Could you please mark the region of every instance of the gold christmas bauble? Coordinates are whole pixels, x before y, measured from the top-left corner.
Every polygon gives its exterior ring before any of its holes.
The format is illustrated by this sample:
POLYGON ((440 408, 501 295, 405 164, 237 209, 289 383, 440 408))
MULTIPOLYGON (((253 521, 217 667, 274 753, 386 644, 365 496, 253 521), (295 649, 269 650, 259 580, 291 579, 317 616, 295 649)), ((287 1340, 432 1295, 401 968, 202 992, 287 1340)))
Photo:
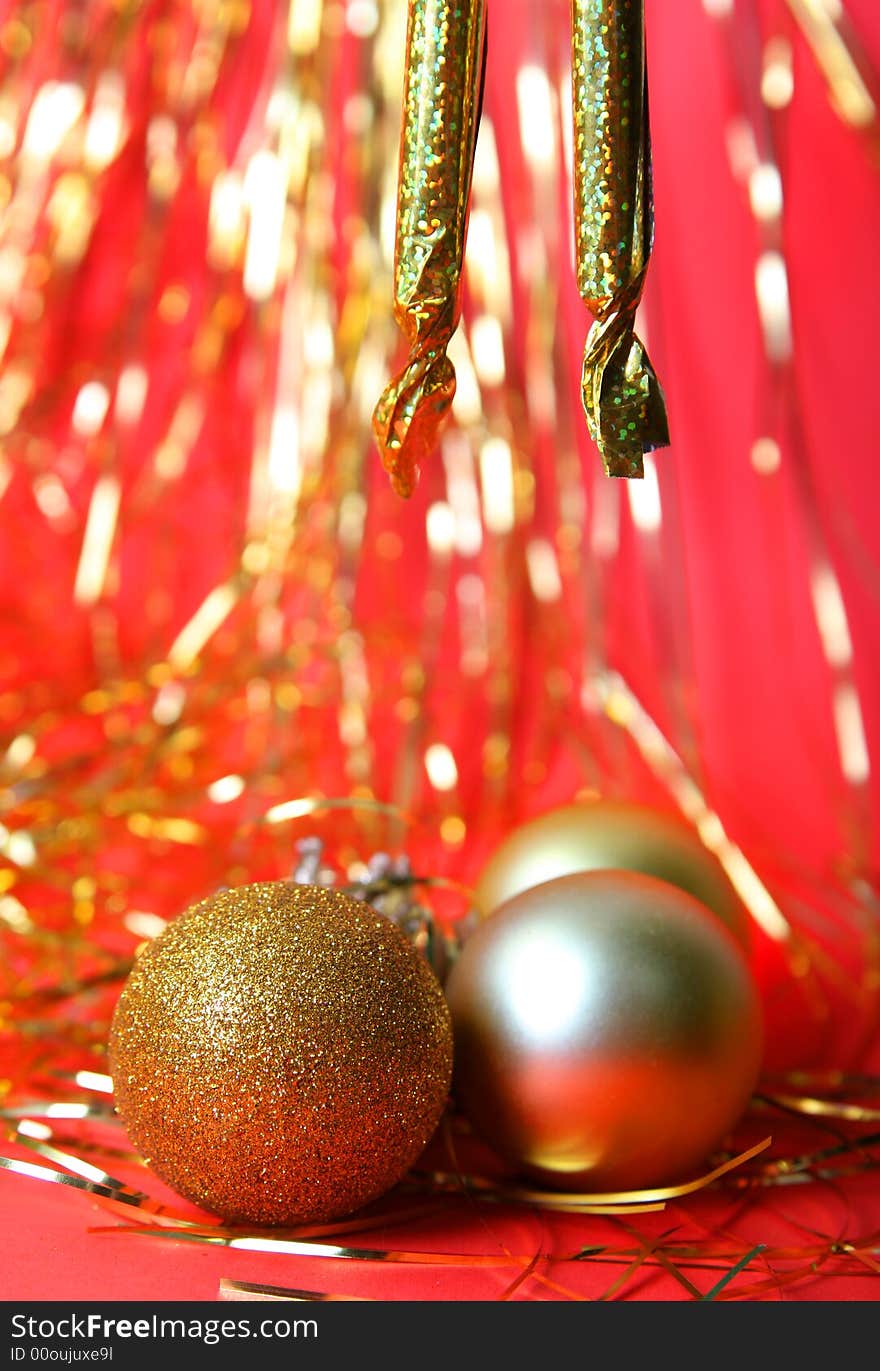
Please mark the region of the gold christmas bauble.
POLYGON ((745 945, 748 940, 748 916, 719 863, 686 823, 645 806, 627 801, 600 799, 558 807, 515 828, 494 852, 476 883, 476 902, 482 913, 489 914, 514 895, 542 882, 583 871, 617 869, 637 872, 664 880, 690 894, 715 913, 745 945))
POLYGON ((427 963, 395 925, 366 905, 332 889, 277 881, 224 891, 191 908, 142 951, 124 987, 113 1018, 108 1049, 116 1107, 130 1138, 151 1168, 178 1193, 231 1221, 271 1226, 323 1221, 354 1211, 392 1188, 421 1152, 435 1130, 447 1098, 452 1066, 451 1020, 440 985, 427 963))
POLYGON ((759 1074, 762 1040, 760 1001, 740 946, 721 922, 689 895, 671 885, 640 874, 614 871, 581 873, 537 885, 515 896, 476 928, 465 943, 445 985, 453 1019, 455 1050, 454 1095, 477 1131, 501 1153, 555 1188, 592 1191, 651 1187, 673 1181, 703 1163, 744 1111, 759 1074))

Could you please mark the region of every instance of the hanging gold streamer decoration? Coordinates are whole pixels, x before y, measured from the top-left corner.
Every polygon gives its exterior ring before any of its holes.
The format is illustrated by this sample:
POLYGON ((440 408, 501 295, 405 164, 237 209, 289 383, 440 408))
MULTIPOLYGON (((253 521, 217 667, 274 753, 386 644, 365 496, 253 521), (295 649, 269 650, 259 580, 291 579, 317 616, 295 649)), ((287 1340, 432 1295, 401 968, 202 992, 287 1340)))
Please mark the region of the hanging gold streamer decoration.
POLYGON ((480 101, 485 35, 485 0, 409 0, 403 121, 401 137, 394 268, 394 313, 410 344, 405 368, 387 386, 374 412, 373 425, 383 462, 396 492, 405 498, 413 494, 421 463, 431 452, 439 427, 450 408, 455 390, 455 371, 445 352, 459 321, 462 268, 480 101))
POLYGON ((582 373, 582 396, 590 434, 598 447, 608 476, 642 477, 644 454, 669 442, 664 396, 645 350, 634 331, 636 310, 642 293, 653 237, 653 219, 643 0, 572 0, 572 42, 576 264, 579 293, 595 319, 588 335, 582 373))

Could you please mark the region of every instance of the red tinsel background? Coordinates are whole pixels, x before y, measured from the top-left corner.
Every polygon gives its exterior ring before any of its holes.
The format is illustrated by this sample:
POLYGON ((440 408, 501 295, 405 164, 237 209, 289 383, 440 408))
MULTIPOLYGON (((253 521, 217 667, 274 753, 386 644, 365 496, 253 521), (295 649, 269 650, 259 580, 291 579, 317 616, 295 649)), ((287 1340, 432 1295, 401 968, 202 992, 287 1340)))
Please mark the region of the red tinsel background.
POLYGON ((91 1099, 70 1073, 101 1069, 108 1014, 136 944, 218 885, 291 874, 297 839, 316 833, 340 871, 355 871, 377 850, 407 853, 417 873, 449 881, 431 896, 438 919, 454 924, 488 853, 519 820, 584 793, 628 796, 683 815, 724 860, 754 916, 754 963, 767 1015, 766 1103, 743 1123, 742 1147, 772 1132, 777 1161, 634 1221, 480 1205, 453 1193, 425 1218, 392 1206, 357 1245, 432 1256, 391 1265, 186 1244, 178 1230, 135 1234, 91 1198, 18 1174, 2 1176, 2 1283, 7 1298, 217 1298, 221 1279, 372 1298, 699 1298, 747 1255, 718 1298, 873 1299, 880 1252, 876 1130, 880 969, 877 917, 880 587, 875 326, 880 290, 880 18, 873 0, 648 0, 647 17, 657 237, 644 304, 644 334, 666 393, 672 439, 637 484, 605 479, 580 412, 579 373, 587 322, 571 266, 569 23, 566 0, 493 0, 452 423, 411 502, 392 495, 373 447, 369 416, 402 345, 391 317, 391 274, 405 7, 399 0, 113 0, 23 0, 0 8, 0 807, 1 1070, 10 1157, 35 1161, 17 1126, 25 1105, 91 1099))

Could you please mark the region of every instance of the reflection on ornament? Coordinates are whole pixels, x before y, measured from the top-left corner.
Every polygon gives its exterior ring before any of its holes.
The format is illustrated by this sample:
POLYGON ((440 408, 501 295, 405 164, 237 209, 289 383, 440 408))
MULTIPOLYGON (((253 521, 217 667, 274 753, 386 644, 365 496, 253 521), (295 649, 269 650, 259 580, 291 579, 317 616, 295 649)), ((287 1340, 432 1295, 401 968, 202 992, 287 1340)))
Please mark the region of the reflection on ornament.
POLYGON ((641 1188, 671 1181, 703 1162, 743 1112, 758 1077, 762 1037, 759 999, 740 948, 729 932, 690 896, 668 884, 640 874, 610 871, 577 874, 553 880, 518 894, 471 935, 453 968, 445 988, 454 1020, 456 1098, 480 1134, 501 1153, 563 1189, 641 1188))
POLYGON ((615 800, 598 800, 559 807, 518 827, 500 844, 484 869, 476 885, 476 904, 487 915, 513 896, 543 882, 578 872, 613 869, 637 872, 663 880, 687 892, 716 914, 744 945, 748 940, 748 917, 718 862, 689 827, 675 818, 638 804, 615 800))
POLYGON ((361 1207, 394 1185, 427 1144, 445 1105, 451 1073, 452 1047, 449 1014, 440 986, 426 962, 388 919, 336 890, 276 881, 225 891, 192 907, 141 953, 121 995, 112 1025, 108 1052, 117 1108, 132 1141, 155 1172, 179 1193, 230 1220, 266 1225, 328 1220, 361 1207))

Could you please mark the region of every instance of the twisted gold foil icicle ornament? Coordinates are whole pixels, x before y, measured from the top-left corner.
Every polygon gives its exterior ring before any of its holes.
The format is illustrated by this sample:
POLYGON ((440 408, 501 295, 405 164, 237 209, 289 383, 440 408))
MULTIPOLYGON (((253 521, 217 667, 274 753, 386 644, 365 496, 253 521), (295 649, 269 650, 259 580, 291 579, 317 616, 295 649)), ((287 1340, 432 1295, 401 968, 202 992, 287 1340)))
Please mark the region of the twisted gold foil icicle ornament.
POLYGON ((429 453, 455 393, 455 374, 445 350, 459 320, 461 279, 479 109, 485 34, 485 0, 409 0, 403 123, 401 139, 394 270, 394 314, 409 340, 410 350, 406 367, 386 388, 374 412, 373 425, 384 465, 398 494, 408 497, 415 489, 420 463, 429 453))
POLYGON ((642 477, 644 453, 669 443, 664 397, 643 346, 634 333, 635 313, 641 296, 653 238, 653 221, 643 0, 572 0, 572 36, 575 230, 578 290, 595 319, 587 340, 582 373, 583 402, 590 432, 600 451, 608 476, 642 477))

